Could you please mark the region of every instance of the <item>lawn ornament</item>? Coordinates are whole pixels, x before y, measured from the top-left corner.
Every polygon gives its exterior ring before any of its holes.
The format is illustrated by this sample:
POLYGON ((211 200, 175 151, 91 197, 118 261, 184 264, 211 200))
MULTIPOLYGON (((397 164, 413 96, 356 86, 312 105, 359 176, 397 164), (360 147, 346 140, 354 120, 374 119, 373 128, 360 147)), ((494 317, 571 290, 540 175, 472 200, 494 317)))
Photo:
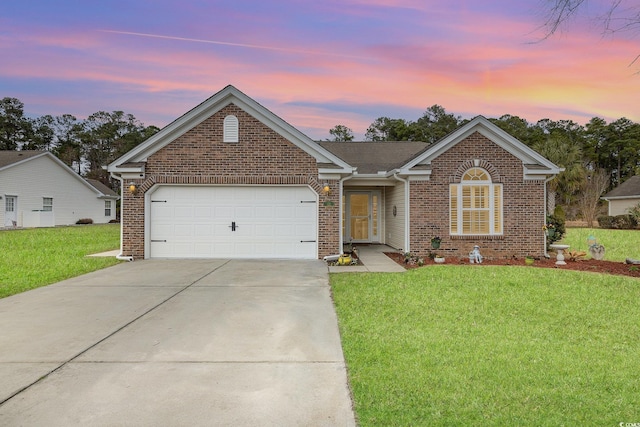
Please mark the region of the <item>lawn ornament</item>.
POLYGON ((469 253, 469 259, 470 263, 478 263, 478 264, 482 263, 483 259, 483 257, 480 252, 480 249, 478 245, 474 246, 474 247, 473 251, 469 253))

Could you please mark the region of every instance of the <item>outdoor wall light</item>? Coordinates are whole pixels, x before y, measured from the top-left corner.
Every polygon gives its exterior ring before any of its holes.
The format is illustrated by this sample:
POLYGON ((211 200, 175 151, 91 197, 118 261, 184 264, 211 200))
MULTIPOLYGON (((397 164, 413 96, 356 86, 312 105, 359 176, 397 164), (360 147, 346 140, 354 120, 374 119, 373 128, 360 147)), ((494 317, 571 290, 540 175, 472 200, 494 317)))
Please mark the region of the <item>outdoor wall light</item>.
POLYGON ((130 182, 129 185, 128 189, 131 194, 135 195, 137 192, 137 188, 134 182, 130 182))
POLYGON ((328 183, 324 183, 322 191, 327 195, 330 194, 331 189, 328 183))

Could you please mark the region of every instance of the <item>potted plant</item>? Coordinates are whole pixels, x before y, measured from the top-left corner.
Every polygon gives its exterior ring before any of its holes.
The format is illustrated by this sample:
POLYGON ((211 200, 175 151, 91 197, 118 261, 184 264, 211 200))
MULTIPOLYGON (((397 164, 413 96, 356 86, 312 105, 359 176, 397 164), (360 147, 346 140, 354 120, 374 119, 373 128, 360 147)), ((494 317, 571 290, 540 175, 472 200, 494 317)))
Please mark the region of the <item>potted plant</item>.
POLYGON ((439 249, 442 238, 438 236, 435 236, 431 238, 431 247, 434 249, 439 249))
POLYGON ((532 256, 526 256, 525 259, 525 264, 528 265, 533 265, 535 261, 535 258, 532 256))
POLYGON ((434 262, 439 264, 443 264, 445 262, 445 258, 444 257, 440 255, 436 255, 434 258, 434 262))

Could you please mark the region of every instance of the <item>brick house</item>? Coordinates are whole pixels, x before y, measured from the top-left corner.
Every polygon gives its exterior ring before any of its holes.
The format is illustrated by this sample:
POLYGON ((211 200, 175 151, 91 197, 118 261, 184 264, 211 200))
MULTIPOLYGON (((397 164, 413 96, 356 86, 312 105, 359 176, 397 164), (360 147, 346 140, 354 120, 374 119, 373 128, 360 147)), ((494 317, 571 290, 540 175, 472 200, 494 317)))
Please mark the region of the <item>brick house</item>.
POLYGON ((542 229, 545 222, 546 182, 562 170, 479 115, 434 145, 418 142, 315 142, 231 85, 223 89, 108 166, 110 173, 122 182, 122 257, 147 258, 317 258, 341 252, 344 243, 378 243, 418 254, 428 254, 434 235, 443 238, 438 252, 450 257, 465 257, 476 244, 487 257, 502 257, 545 254, 545 239, 542 229))

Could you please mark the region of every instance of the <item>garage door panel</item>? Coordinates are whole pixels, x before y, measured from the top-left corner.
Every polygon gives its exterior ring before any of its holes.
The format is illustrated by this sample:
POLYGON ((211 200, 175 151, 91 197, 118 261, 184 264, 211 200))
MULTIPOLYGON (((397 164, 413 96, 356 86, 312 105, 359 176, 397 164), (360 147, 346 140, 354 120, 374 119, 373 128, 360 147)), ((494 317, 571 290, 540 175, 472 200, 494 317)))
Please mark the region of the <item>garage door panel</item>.
POLYGON ((150 257, 197 258, 317 258, 317 206, 315 193, 308 187, 228 186, 167 186, 159 186, 151 196, 150 215, 150 240, 159 240, 150 244, 150 257), (231 230, 232 222, 236 222, 236 231, 231 230), (311 242, 301 244, 302 240, 311 242))
POLYGON ((282 220, 289 219, 289 220, 295 218, 295 207, 291 206, 278 206, 275 210, 275 216, 280 219, 282 220))
POLYGON ((194 218, 211 219, 213 218, 211 206, 195 206, 193 213, 194 217, 194 218))
MULTIPOLYGON (((234 215, 234 208, 231 206, 220 206, 216 205, 214 209, 214 218, 215 218, 219 220, 223 218, 228 218, 230 222, 234 215)), ((217 201, 214 203, 221 203, 221 201, 217 201)))
POLYGON ((235 208, 235 213, 234 217, 237 223, 247 220, 256 218, 255 213, 255 208, 252 206, 239 206, 235 208))
POLYGON ((255 228, 255 234, 256 238, 264 238, 266 237, 273 238, 276 236, 276 232, 275 227, 273 224, 261 224, 255 228))

